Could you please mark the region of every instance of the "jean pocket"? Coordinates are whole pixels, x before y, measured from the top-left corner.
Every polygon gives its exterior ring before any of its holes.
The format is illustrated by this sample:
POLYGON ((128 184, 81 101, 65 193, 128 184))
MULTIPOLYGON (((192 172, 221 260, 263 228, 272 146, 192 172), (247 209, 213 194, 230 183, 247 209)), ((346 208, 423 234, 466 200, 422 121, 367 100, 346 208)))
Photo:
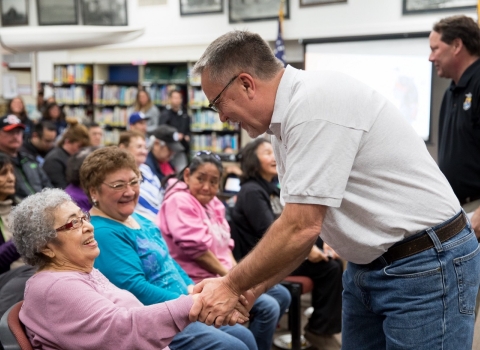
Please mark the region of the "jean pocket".
POLYGON ((477 245, 477 247, 473 252, 461 257, 455 258, 453 261, 456 273, 459 293, 459 308, 461 313, 470 314, 474 314, 476 302, 476 297, 479 291, 480 277, 480 245, 477 245))

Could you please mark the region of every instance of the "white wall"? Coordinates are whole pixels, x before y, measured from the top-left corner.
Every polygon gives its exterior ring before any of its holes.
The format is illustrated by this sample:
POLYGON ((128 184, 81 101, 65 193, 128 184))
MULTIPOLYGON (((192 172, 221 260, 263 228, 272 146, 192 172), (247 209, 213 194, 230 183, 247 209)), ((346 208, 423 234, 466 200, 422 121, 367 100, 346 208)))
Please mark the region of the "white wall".
MULTIPOLYGON (((171 62, 196 61, 209 43, 222 34, 234 29, 246 29, 258 33, 269 42, 275 40, 277 32, 277 24, 276 20, 228 24, 228 1, 224 0, 224 14, 219 14, 188 16, 180 17, 179 0, 168 0, 165 5, 139 6, 137 0, 128 0, 129 24, 135 26, 145 26, 146 30, 143 36, 131 42, 101 47, 52 53, 38 53, 38 81, 52 81, 52 63, 128 63, 134 60, 146 60, 150 62, 171 62)), ((345 3, 300 8, 298 0, 290 0, 290 19, 285 20, 283 30, 284 39, 290 41, 286 51, 287 61, 297 62, 302 60, 302 48, 295 43, 300 39, 412 32, 430 31, 432 24, 443 17, 460 12, 440 12, 428 14, 402 15, 402 0, 349 0, 345 3)), ((461 13, 476 17, 475 8, 461 13)))

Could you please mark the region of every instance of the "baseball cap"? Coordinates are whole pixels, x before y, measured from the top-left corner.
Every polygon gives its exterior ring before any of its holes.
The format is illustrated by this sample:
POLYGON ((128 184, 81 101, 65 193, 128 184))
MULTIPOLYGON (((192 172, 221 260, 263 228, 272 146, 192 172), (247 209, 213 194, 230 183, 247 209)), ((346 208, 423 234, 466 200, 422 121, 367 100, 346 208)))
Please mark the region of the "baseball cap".
POLYGON ((164 141, 169 149, 175 152, 180 152, 184 151, 184 147, 182 145, 179 141, 179 136, 176 128, 168 125, 161 125, 156 129, 154 130, 152 134, 155 138, 159 140, 164 141))
POLYGON ((146 116, 143 112, 134 112, 134 113, 130 115, 129 120, 129 124, 132 125, 142 120, 146 120, 150 119, 150 118, 146 116))
POLYGON ((8 131, 12 130, 16 128, 20 128, 24 129, 26 128, 25 126, 18 117, 13 114, 8 114, 10 115, 4 115, 0 120, 0 129, 4 131, 8 131))

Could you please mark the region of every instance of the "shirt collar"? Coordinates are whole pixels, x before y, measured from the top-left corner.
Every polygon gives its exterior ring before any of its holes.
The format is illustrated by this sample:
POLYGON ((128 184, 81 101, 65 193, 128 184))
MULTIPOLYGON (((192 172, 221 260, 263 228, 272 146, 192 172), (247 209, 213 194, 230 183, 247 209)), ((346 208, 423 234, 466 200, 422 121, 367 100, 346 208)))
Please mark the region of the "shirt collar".
POLYGON ((458 83, 459 84, 456 84, 452 81, 450 88, 452 90, 456 88, 456 87, 460 87, 463 88, 467 86, 469 82, 476 72, 476 71, 480 69, 480 59, 478 59, 468 67, 462 75, 458 83))
POLYGON ((274 109, 272 117, 271 122, 267 131, 268 134, 274 135, 279 138, 281 133, 281 125, 285 116, 285 112, 290 101, 291 97, 291 88, 294 83, 295 78, 298 70, 289 65, 285 69, 285 70, 279 84, 275 100, 274 109))

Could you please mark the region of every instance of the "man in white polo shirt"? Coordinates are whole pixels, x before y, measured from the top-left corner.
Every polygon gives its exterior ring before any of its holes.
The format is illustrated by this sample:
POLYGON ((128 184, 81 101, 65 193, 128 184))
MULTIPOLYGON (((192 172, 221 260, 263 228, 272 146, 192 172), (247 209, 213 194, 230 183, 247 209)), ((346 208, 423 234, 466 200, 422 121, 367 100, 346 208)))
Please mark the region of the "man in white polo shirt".
POLYGON ((253 251, 224 277, 203 281, 195 287, 195 292, 203 292, 191 310, 191 319, 217 325, 233 321, 239 315, 233 310, 240 295, 244 294, 250 300, 281 280, 305 259, 318 234, 349 263, 344 278, 342 340, 344 349, 445 349, 472 348, 475 298, 480 281, 480 259, 478 242, 450 186, 429 154, 424 143, 403 119, 400 112, 384 97, 360 82, 336 72, 304 72, 278 62, 267 44, 258 35, 242 31, 232 31, 212 42, 193 69, 193 74, 201 74, 203 90, 211 102, 210 107, 219 112, 221 121, 239 122, 252 138, 268 131, 272 136, 285 208, 281 216, 271 227, 253 251))

